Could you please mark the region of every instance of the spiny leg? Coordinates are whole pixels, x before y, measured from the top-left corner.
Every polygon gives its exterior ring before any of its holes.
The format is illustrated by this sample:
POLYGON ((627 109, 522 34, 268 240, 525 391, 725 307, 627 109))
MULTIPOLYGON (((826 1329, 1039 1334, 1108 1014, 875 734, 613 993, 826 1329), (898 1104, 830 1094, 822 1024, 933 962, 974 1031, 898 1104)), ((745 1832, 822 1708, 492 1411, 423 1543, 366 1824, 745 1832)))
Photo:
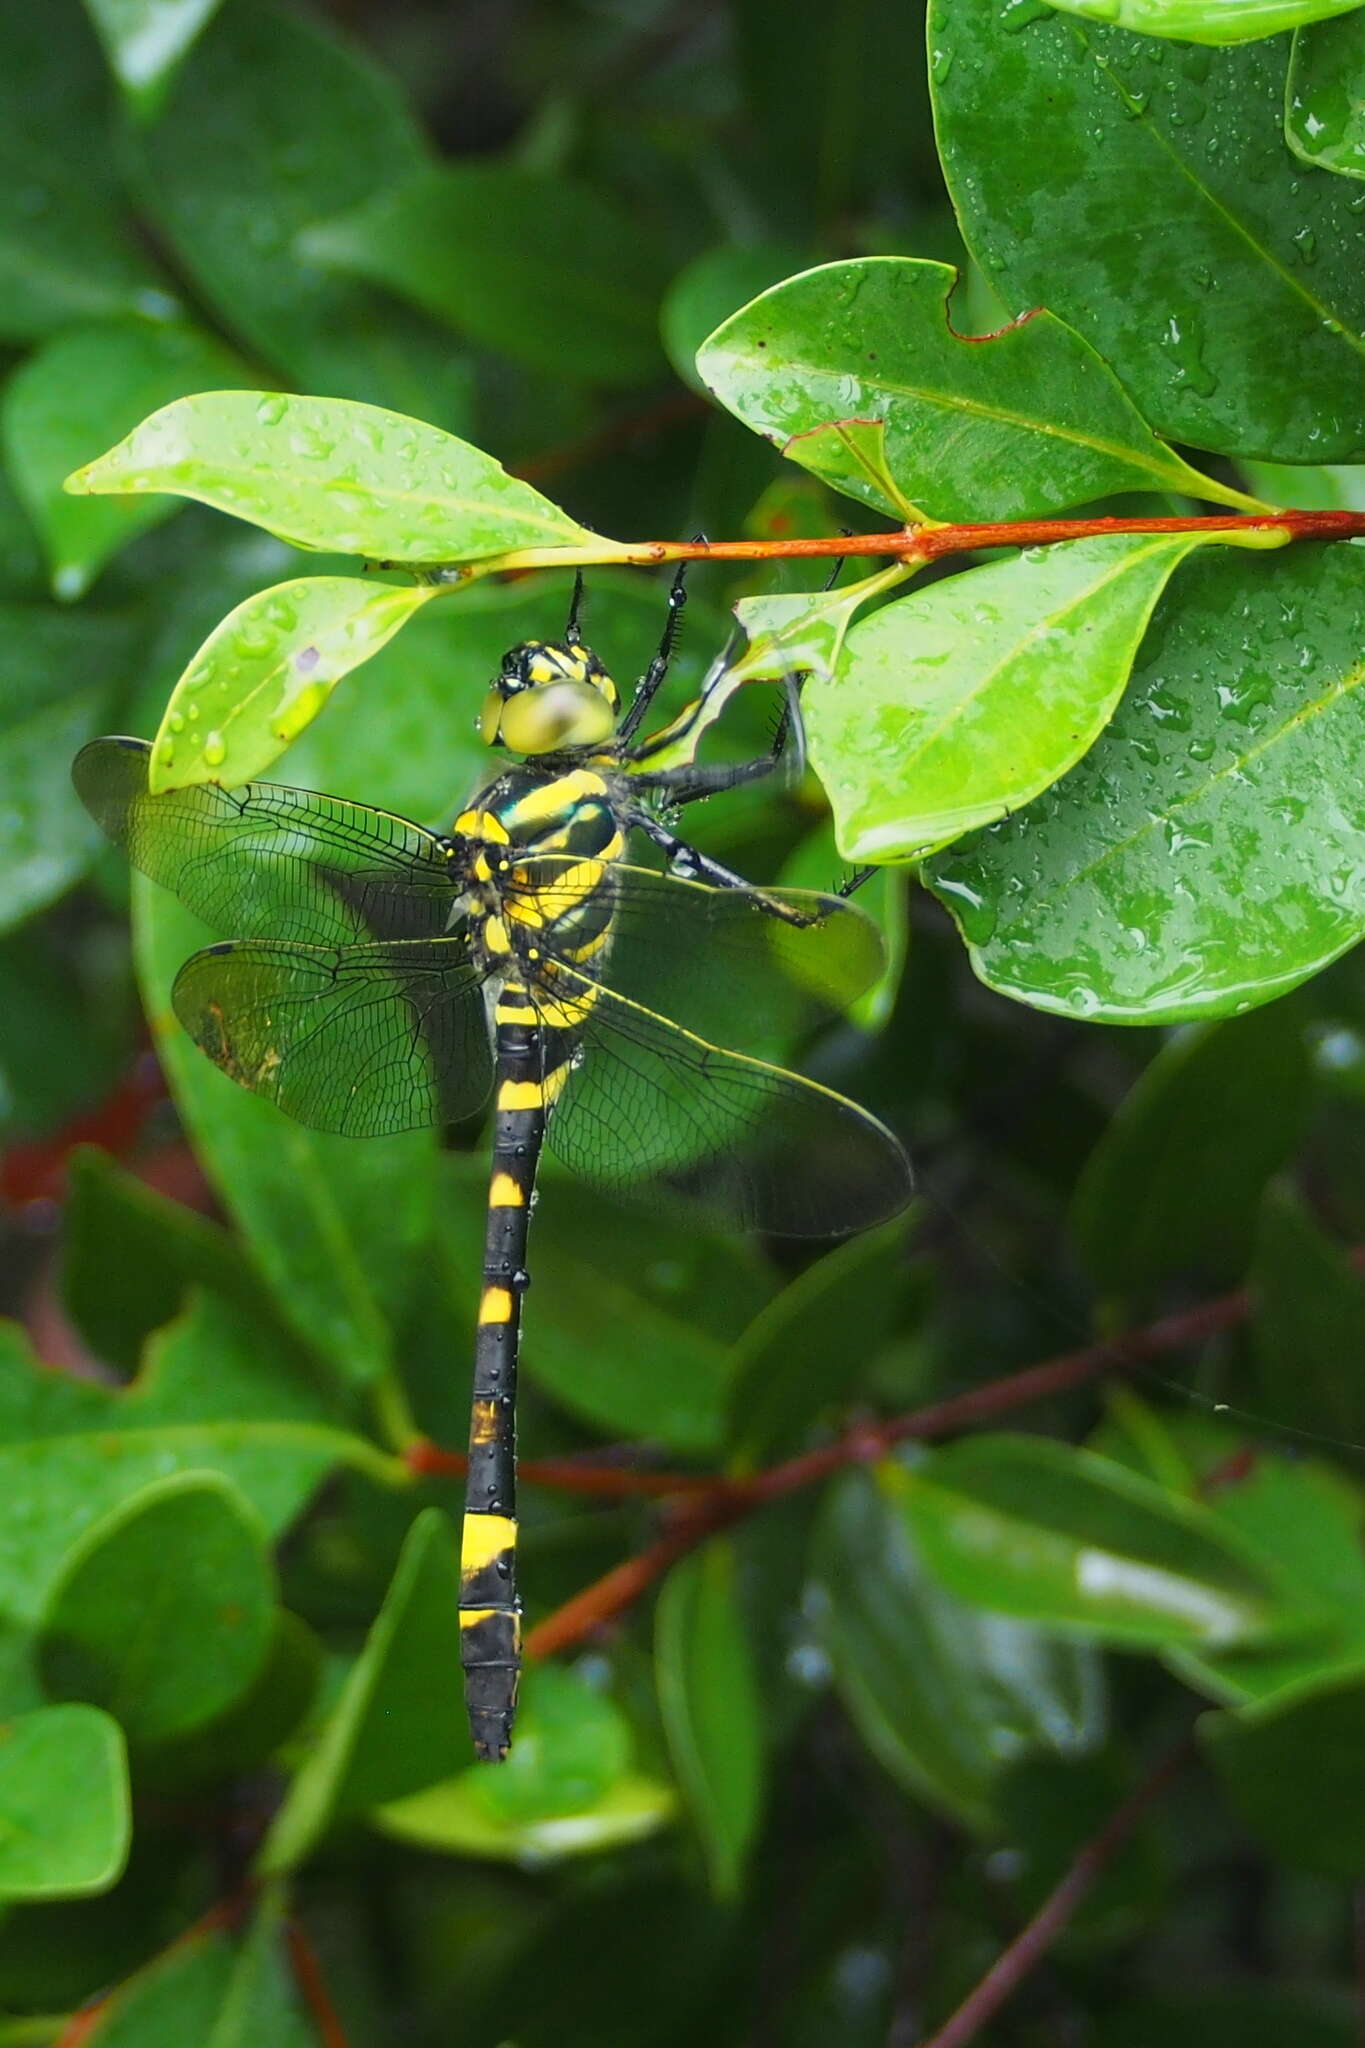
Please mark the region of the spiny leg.
MULTIPOLYGON (((619 738, 624 745, 630 741, 666 677, 686 597, 685 583, 688 565, 685 561, 679 565, 670 586, 666 619, 659 646, 637 688, 632 702, 619 727, 619 738)), ((705 538, 702 534, 693 538, 699 542, 705 538)))
POLYGON ((575 647, 581 646, 581 616, 584 592, 584 572, 580 569, 576 571, 569 613, 566 623, 564 638, 567 645, 575 647))

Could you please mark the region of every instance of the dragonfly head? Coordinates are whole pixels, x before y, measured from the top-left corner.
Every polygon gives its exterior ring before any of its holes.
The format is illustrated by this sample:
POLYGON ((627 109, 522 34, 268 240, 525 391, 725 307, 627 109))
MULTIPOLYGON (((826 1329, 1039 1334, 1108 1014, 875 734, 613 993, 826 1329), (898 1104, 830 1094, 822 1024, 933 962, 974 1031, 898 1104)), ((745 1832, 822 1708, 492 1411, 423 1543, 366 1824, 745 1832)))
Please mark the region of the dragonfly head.
POLYGON ((484 743, 527 756, 598 746, 610 738, 617 721, 620 700, 616 684, 591 649, 574 640, 557 643, 528 640, 507 652, 485 699, 478 727, 484 743))

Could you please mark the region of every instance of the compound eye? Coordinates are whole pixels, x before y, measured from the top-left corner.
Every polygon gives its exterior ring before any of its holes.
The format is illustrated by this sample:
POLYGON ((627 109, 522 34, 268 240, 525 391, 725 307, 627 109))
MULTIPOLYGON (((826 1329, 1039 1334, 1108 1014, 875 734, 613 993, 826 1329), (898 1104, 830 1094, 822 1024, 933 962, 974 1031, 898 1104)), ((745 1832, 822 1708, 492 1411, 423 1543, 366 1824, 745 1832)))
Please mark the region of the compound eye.
POLYGON ((501 706, 500 734, 505 745, 518 754, 537 755, 561 749, 592 746, 604 742, 614 730, 615 720, 612 708, 602 693, 589 683, 567 679, 521 692, 501 706))
POLYGON ((497 688, 488 689, 479 718, 478 725, 481 740, 486 746, 493 747, 503 743, 500 730, 505 701, 497 688))

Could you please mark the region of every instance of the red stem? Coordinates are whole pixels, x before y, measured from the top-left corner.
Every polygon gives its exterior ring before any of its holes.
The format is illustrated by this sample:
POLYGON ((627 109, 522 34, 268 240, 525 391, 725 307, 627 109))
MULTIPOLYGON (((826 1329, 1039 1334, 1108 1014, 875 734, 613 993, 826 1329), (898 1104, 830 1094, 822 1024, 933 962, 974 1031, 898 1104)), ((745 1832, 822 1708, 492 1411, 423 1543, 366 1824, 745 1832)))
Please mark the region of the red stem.
POLYGON ((314 2023, 321 2048, 349 2048, 347 2036, 324 1979, 316 1953, 297 1919, 290 1919, 285 1926, 285 1938, 292 1970, 301 1996, 314 2023))
POLYGON ((918 2048, 964 2048, 995 2015, 1047 1953, 1113 1858, 1194 1752, 1187 1735, 1157 1763, 1094 1836, 1081 1847, 1067 1871, 1031 1920, 1001 1955, 942 2027, 922 2040, 918 2048))

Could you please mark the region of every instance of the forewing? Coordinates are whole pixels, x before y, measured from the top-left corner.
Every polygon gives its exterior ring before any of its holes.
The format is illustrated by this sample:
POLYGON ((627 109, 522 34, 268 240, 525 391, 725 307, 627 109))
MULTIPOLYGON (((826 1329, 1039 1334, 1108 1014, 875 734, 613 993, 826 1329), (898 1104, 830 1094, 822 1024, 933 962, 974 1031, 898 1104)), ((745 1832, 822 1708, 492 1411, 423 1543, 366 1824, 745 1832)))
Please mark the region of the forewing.
POLYGON ((858 1105, 794 1074, 706 1042, 640 1006, 600 988, 582 1030, 582 1052, 550 1117, 547 1142, 564 1164, 587 1181, 616 1194, 697 1205, 728 1226, 795 1236, 826 1237, 865 1228, 897 1212, 910 1198, 909 1161, 894 1135, 858 1105))
MULTIPOLYGON (((713 888, 624 864, 604 865, 605 884, 614 894, 613 937, 599 960, 582 963, 580 970, 627 998, 714 1043, 778 1054, 814 1025, 844 1011, 883 972, 884 948, 876 925, 849 902, 809 890, 748 891, 713 888)), ((583 864, 542 857, 530 865, 535 901, 550 920, 574 899, 583 864)))
POLYGON ((480 1108, 491 1086, 492 1064, 481 974, 472 966, 463 937, 330 948, 269 941, 229 942, 199 951, 182 967, 172 990, 175 1013, 199 1046, 225 1073, 311 1128, 355 1136, 372 1136, 454 1121, 480 1108))
POLYGON ((88 811, 136 868, 167 888, 214 929, 240 939, 261 936, 318 944, 360 939, 414 939, 440 936, 447 927, 456 892, 440 839, 398 816, 345 800, 269 783, 249 783, 232 790, 202 784, 153 796, 146 787, 151 747, 142 740, 109 737, 93 740, 75 757, 73 783, 88 811))

